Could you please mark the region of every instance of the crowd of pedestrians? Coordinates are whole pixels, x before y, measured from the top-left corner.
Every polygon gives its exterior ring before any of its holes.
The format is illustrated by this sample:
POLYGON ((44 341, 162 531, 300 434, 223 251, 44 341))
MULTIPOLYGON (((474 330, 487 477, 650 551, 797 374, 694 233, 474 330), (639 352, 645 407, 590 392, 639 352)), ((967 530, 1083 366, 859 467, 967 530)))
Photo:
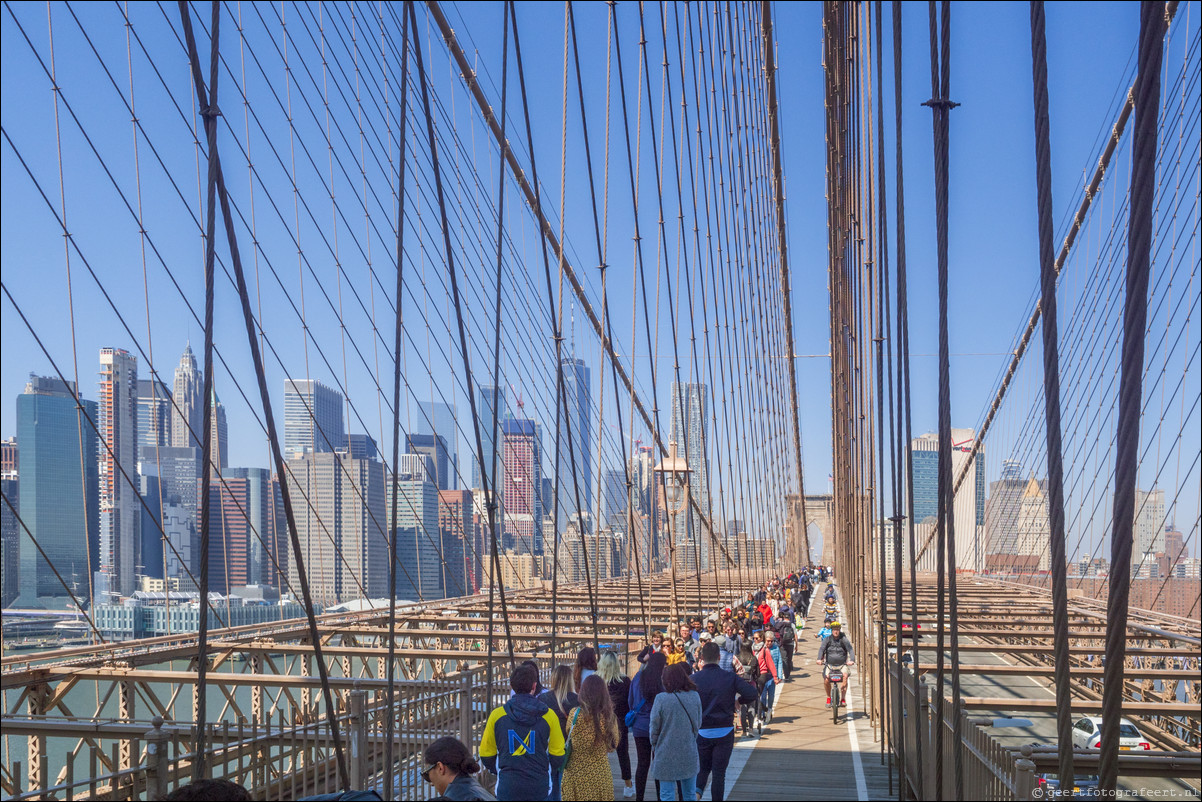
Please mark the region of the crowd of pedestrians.
MULTIPOLYGON (((511 698, 489 714, 480 745, 478 763, 463 744, 452 738, 442 738, 427 749, 425 777, 445 800, 609 800, 615 791, 608 755, 616 749, 624 797, 643 801, 651 779, 657 800, 699 800, 708 786, 715 802, 725 799, 726 773, 737 737, 755 737, 771 719, 779 685, 790 680, 799 638, 817 585, 829 579, 826 567, 809 567, 771 581, 747 593, 739 602, 682 622, 671 632, 653 632, 636 657, 638 672, 627 677, 619 653, 583 648, 573 664, 554 665, 544 688, 536 661, 521 663, 510 674, 511 698), (482 765, 497 778, 491 793, 475 777, 482 765), (636 758, 632 773, 629 739, 634 739, 636 758)), ((817 662, 831 665, 855 662, 851 646, 838 621, 825 615, 838 606, 830 584, 823 603, 825 623, 817 662)))

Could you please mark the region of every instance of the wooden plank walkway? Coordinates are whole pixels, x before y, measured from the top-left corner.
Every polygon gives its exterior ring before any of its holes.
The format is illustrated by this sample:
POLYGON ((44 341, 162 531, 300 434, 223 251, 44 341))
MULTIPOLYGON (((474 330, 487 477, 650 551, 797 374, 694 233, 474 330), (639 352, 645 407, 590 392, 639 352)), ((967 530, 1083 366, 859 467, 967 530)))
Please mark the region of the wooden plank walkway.
POLYGON ((826 588, 820 585, 804 630, 800 631, 791 680, 779 689, 773 718, 759 738, 741 738, 728 777, 727 797, 731 800, 884 800, 890 798, 887 766, 881 765, 879 744, 875 742, 865 712, 858 710, 859 690, 853 683, 851 706, 840 717, 841 723, 835 726, 825 702, 820 667, 814 664, 819 644, 815 636, 822 624, 821 594, 826 588), (746 757, 732 789, 730 780, 743 753, 746 757))
MULTIPOLYGON (((890 798, 887 767, 881 765, 879 743, 874 742, 872 729, 867 726, 867 714, 858 710, 859 689, 853 685, 852 707, 841 715, 841 724, 834 725, 825 701, 820 668, 814 664, 819 644, 815 636, 822 624, 822 595, 826 586, 819 586, 807 625, 799 633, 791 681, 778 688, 774 716, 760 737, 738 736, 727 775, 726 798, 730 800, 886 800, 890 798), (860 753, 854 755, 853 737, 857 743, 860 753)), ((624 802, 617 758, 611 752, 610 761, 614 777, 615 799, 624 802)), ((656 799, 654 781, 648 780, 646 800, 656 799)), ((637 764, 631 737, 630 752, 632 771, 637 764)), ((711 800, 711 790, 708 786, 702 800, 711 800)))

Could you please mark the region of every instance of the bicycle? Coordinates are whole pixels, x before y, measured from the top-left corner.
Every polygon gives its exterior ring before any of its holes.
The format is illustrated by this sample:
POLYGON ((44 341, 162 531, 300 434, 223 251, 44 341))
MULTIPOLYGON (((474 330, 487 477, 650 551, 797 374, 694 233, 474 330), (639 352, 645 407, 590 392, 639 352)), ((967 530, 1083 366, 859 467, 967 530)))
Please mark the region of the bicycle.
POLYGON ((836 726, 839 722, 839 708, 842 703, 843 687, 845 683, 847 671, 845 664, 837 666, 824 665, 823 672, 823 678, 831 683, 830 697, 832 713, 832 721, 836 726))

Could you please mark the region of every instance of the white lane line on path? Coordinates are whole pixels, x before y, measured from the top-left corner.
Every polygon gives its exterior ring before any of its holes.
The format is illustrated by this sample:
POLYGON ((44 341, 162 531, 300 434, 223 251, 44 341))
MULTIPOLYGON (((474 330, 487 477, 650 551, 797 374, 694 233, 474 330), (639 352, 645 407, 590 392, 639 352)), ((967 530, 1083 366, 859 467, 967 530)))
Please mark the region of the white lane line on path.
MULTIPOLYGON (((847 709, 845 715, 853 761, 853 769, 856 783, 858 800, 868 800, 868 795, 854 718, 851 714, 853 709, 851 703, 852 693, 847 693, 847 709)), ((842 603, 841 594, 838 602, 839 614, 842 620, 846 620, 846 613, 842 603)))

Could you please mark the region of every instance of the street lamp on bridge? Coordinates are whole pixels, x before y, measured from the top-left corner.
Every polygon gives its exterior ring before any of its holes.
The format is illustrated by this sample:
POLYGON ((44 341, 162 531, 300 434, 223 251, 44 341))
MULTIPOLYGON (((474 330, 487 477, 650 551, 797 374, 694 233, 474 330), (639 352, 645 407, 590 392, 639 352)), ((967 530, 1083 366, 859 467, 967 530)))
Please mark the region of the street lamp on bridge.
MULTIPOLYGON (((676 517, 687 508, 689 497, 689 478, 690 470, 685 459, 677 454, 677 442, 670 441, 668 456, 653 469, 659 476, 665 504, 669 517, 669 543, 671 580, 671 622, 673 627, 680 622, 677 592, 677 574, 675 554, 676 517)), ((699 552, 696 556, 697 569, 700 570, 699 552)))

